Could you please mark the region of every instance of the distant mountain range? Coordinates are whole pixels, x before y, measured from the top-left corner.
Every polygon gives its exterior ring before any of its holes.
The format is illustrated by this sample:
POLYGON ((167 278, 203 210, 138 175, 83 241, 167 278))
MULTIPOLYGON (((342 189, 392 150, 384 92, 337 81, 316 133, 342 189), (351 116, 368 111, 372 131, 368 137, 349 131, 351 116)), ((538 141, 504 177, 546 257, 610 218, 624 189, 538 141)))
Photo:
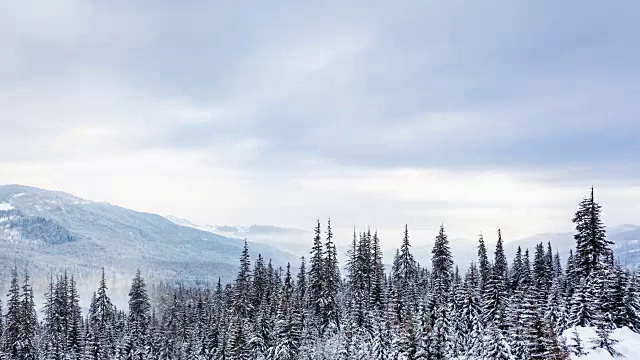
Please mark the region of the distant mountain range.
MULTIPOLYGON (((232 280, 236 272, 243 239, 248 239, 253 259, 258 252, 273 260, 276 265, 297 264, 300 256, 308 256, 313 234, 305 230, 267 225, 238 226, 234 225, 198 225, 186 220, 171 216, 163 217, 158 215, 138 212, 109 204, 89 201, 69 194, 18 185, 0 186, 0 270, 6 270, 14 265, 27 265, 31 271, 44 273, 66 269, 79 273, 98 270, 103 267, 110 271, 129 273, 139 267, 151 277, 159 280, 215 281, 219 276, 228 281, 232 280)), ((640 264, 640 226, 627 224, 606 229, 608 238, 615 242, 614 249, 616 257, 622 264, 632 267, 640 264)), ((532 250, 538 242, 551 242, 554 249, 560 252, 564 264, 570 248, 574 248, 573 232, 561 233, 545 233, 513 241, 505 238, 505 250, 510 263, 518 246, 532 250)), ((455 262, 463 268, 477 258, 477 239, 450 239, 455 262)), ((430 264, 433 239, 425 243, 412 238, 414 257, 425 266, 430 264)), ((395 249, 385 247, 385 263, 391 263, 395 249)), ((495 246, 495 238, 487 236, 488 251, 491 257, 495 246)), ((339 244, 338 252, 343 263, 348 244, 339 244)))
POLYGON ((305 230, 294 228, 287 228, 270 225, 250 225, 246 226, 236 225, 204 225, 196 224, 188 220, 169 215, 165 217, 176 224, 189 227, 232 238, 246 239, 253 242, 264 243, 301 256, 308 253, 312 243, 313 233, 305 230))
MULTIPOLYGON (((561 232, 559 233, 543 233, 516 240, 504 239, 504 247, 507 258, 510 264, 519 246, 524 250, 529 248, 531 260, 533 257, 536 245, 542 242, 546 247, 549 241, 555 254, 556 250, 561 254, 562 266, 566 266, 566 260, 571 249, 575 249, 575 241, 573 237, 574 232, 561 232)), ((640 265, 640 225, 625 224, 606 229, 608 239, 614 242, 613 248, 616 259, 624 266, 633 267, 640 265)), ((454 239, 450 241, 455 263, 462 267, 469 265, 472 261, 477 262, 477 239, 454 239)), ((414 246, 414 257, 423 264, 429 265, 431 260, 431 251, 433 244, 433 239, 428 245, 414 246)), ((484 236, 489 256, 492 261, 496 241, 495 236, 484 236)))
MULTIPOLYGON (((47 272, 53 270, 69 269, 76 272, 90 271, 106 267, 108 271, 132 272, 139 268, 154 279, 193 281, 216 281, 219 275, 225 281, 231 281, 237 271, 239 257, 243 244, 243 240, 177 224, 159 215, 138 212, 109 204, 90 201, 65 193, 18 185, 0 186, 0 267, 23 266, 27 264, 31 272, 47 272)), ((287 262, 298 263, 298 257, 267 244, 251 242, 249 248, 254 257, 259 252, 266 258, 272 258, 276 265, 283 265, 287 262)))

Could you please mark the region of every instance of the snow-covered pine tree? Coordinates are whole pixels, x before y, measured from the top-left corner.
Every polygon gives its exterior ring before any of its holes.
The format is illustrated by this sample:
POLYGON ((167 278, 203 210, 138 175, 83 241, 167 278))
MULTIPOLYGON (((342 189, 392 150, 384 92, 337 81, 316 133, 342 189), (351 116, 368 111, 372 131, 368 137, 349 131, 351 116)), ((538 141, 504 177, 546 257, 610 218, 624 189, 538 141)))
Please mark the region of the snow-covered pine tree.
POLYGON ((250 298, 251 292, 251 278, 250 261, 247 242, 245 238, 243 249, 240 258, 240 268, 233 289, 233 308, 237 315, 244 319, 249 318, 252 314, 253 309, 250 298))
POLYGON ((29 275, 25 269, 24 279, 22 289, 22 297, 20 307, 20 326, 21 324, 19 341, 21 345, 21 350, 20 360, 35 360, 37 355, 36 332, 37 332, 38 324, 36 311, 33 292, 29 280, 29 275))
POLYGON ((470 358, 481 356, 482 342, 482 305, 480 291, 478 287, 479 281, 479 274, 474 263, 472 263, 469 268, 465 276, 463 287, 463 296, 460 315, 456 320, 459 324, 459 330, 457 335, 464 351, 464 355, 470 358))
POLYGON ((268 276, 266 267, 262 255, 258 254, 257 258, 254 265, 253 276, 251 283, 251 296, 250 294, 252 308, 257 310, 262 304, 264 297, 268 280, 268 276))
POLYGON ((292 360, 297 359, 300 346, 300 330, 295 314, 293 296, 293 287, 290 270, 290 266, 288 263, 282 290, 280 296, 280 304, 278 308, 277 319, 275 327, 275 339, 274 346, 269 349, 267 359, 272 360, 292 360))
POLYGON ((605 314, 601 314, 596 321, 595 327, 597 337, 590 340, 594 348, 600 348, 604 349, 608 352, 613 356, 617 356, 621 354, 613 347, 618 341, 618 340, 611 338, 611 332, 613 325, 610 318, 605 314))
POLYGON ((398 328, 399 333, 398 334, 393 345, 394 351, 394 355, 393 359, 412 360, 417 360, 420 343, 419 339, 415 330, 414 318, 412 313, 410 311, 406 317, 405 322, 402 326, 398 328))
POLYGON ((506 288, 506 282, 508 278, 508 269, 506 257, 504 251, 503 244, 502 233, 501 229, 498 229, 498 237, 495 250, 494 257, 494 262, 492 272, 500 278, 506 288))
POLYGON ((323 320, 322 324, 323 334, 326 330, 339 331, 340 327, 340 311, 337 297, 341 281, 339 267, 337 257, 337 252, 335 244, 333 241, 333 233, 330 220, 328 222, 326 236, 323 272, 323 281, 322 302, 323 320))
POLYGON ((372 282, 370 298, 371 306, 378 311, 382 311, 384 309, 385 297, 385 277, 382 251, 377 231, 373 234, 372 250, 371 248, 372 253, 371 257, 372 261, 372 282))
POLYGON ((137 359, 142 360, 146 358, 148 343, 148 337, 150 310, 150 305, 145 282, 141 275, 139 268, 134 278, 129 293, 128 336, 125 357, 132 360, 137 359))
POLYGON ((391 327, 381 310, 374 310, 372 313, 374 318, 372 322, 375 327, 372 339, 372 343, 370 357, 373 360, 386 360, 391 358, 392 352, 392 334, 391 327))
POLYGON ((636 332, 640 332, 640 307, 638 291, 638 281, 635 273, 628 274, 627 281, 625 285, 623 301, 624 314, 623 316, 632 330, 636 332))
POLYGON ((243 318, 238 314, 235 314, 229 330, 229 340, 227 357, 226 358, 230 360, 251 360, 248 343, 248 335, 247 320, 243 318))
POLYGON ((311 311, 311 316, 312 324, 316 332, 321 333, 323 332, 322 324, 324 316, 323 314, 324 308, 322 302, 325 281, 324 280, 325 272, 324 250, 322 242, 320 221, 318 220, 315 229, 315 233, 313 241, 313 245, 311 251, 309 278, 309 286, 308 290, 310 303, 308 307, 311 311))
POLYGON ((486 332, 483 343, 483 349, 482 360, 516 360, 512 354, 510 346, 502 331, 493 325, 489 325, 486 332))
POLYGON ((573 253, 573 249, 570 249, 567 261, 565 276, 566 280, 565 281, 564 297, 566 302, 570 302, 574 292, 575 288, 579 285, 580 281, 580 275, 577 271, 575 267, 575 258, 573 253))
POLYGON ((580 326, 586 327, 587 326, 591 326, 594 322, 594 320, 597 315, 594 308, 595 305, 590 297, 590 288, 586 279, 582 278, 573 293, 569 306, 569 327, 580 326))
POLYGON ((574 237, 576 241, 575 266, 581 277, 588 277, 592 271, 597 270, 600 263, 612 255, 610 247, 613 243, 606 239, 606 235, 604 226, 601 220, 601 205, 594 200, 594 190, 592 186, 589 196, 583 199, 572 221, 576 224, 576 233, 574 237))
POLYGON ((534 280, 538 289, 543 293, 539 294, 543 297, 545 297, 549 290, 551 283, 552 274, 552 270, 548 261, 547 255, 545 252, 543 244, 540 243, 536 245, 536 251, 535 251, 533 268, 534 274, 534 280))
POLYGON ((494 264, 487 284, 485 287, 483 297, 483 321, 486 326, 492 325, 500 329, 501 331, 507 329, 507 324, 503 321, 507 305, 508 294, 505 275, 507 271, 507 267, 502 242, 501 231, 498 231, 498 241, 496 247, 494 264))
POLYGON ((491 270, 491 266, 488 259, 487 251, 482 232, 479 236, 478 253, 478 264, 480 275, 480 288, 482 292, 485 286, 488 282, 491 270))
POLYGON ((92 300, 89 312, 88 328, 90 343, 86 347, 89 353, 87 358, 97 360, 105 360, 112 359, 115 349, 114 329, 113 328, 115 316, 114 308, 107 293, 108 289, 106 284, 104 268, 101 275, 100 284, 95 296, 92 300))
POLYGON ((82 353, 83 322, 80 304, 80 298, 74 276, 72 275, 69 282, 67 299, 68 301, 68 312, 69 318, 68 323, 67 344, 68 360, 79 360, 82 353))
POLYGON ((432 250, 432 269, 431 274, 433 287, 432 292, 432 298, 435 302, 435 306, 442 304, 446 304, 450 301, 449 296, 451 292, 451 286, 453 265, 453 261, 448 239, 443 225, 441 225, 432 250))
POLYGON ((519 245, 512 263, 510 281, 510 291, 514 291, 519 288, 520 283, 523 275, 522 266, 523 268, 522 261, 522 251, 519 245))
POLYGON ((403 311, 400 315, 402 324, 407 322, 406 316, 408 311, 414 312, 417 307, 417 302, 415 285, 418 277, 418 266, 410 250, 411 246, 409 239, 408 225, 405 224, 404 235, 401 246, 398 253, 395 266, 395 271, 392 275, 393 283, 397 289, 403 311))
POLYGON ((448 306, 446 303, 439 303, 434 310, 434 324, 431 332, 430 349, 430 359, 437 360, 445 360, 450 358, 450 349, 451 341, 450 337, 451 333, 449 317, 448 306))
POLYGON ((5 316, 5 331, 3 335, 3 346, 4 352, 9 359, 19 359, 22 353, 21 334, 22 308, 17 268, 14 266, 11 275, 11 284, 8 292, 7 309, 5 316))

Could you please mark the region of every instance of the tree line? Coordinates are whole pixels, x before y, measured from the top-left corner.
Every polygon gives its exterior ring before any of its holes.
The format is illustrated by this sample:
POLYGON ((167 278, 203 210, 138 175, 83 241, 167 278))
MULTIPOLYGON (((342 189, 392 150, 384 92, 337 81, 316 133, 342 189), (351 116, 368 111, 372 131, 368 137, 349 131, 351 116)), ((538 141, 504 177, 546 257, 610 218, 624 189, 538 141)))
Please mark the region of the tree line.
POLYGON ((297 269, 276 267, 260 255, 251 263, 246 243, 241 255, 238 274, 234 283, 207 287, 191 287, 162 283, 147 287, 139 271, 132 281, 127 311, 115 308, 109 297, 104 274, 85 315, 82 311, 74 278, 66 274, 51 279, 40 322, 27 273, 21 282, 15 269, 0 326, 1 340, 0 352, 3 359, 263 359, 267 360, 308 359, 567 359, 570 354, 582 355, 589 348, 603 348, 615 355, 616 340, 610 336, 614 329, 624 327, 640 332, 637 273, 617 264, 601 218, 601 206, 595 201, 593 190, 581 203, 574 217, 576 247, 564 262, 549 244, 540 243, 533 249, 519 249, 509 264, 503 248, 502 232, 498 229, 496 246, 491 255, 481 234, 478 240, 478 257, 463 273, 454 263, 446 230, 442 225, 436 235, 430 266, 423 266, 412 256, 409 229, 405 226, 402 244, 396 251, 391 269, 386 270, 377 231, 354 232, 347 258, 341 274, 331 225, 317 222, 309 259, 302 258, 297 269), (565 331, 579 326, 595 327, 597 336, 585 343, 573 332, 565 331), (571 333, 572 345, 568 346, 564 334, 571 333))

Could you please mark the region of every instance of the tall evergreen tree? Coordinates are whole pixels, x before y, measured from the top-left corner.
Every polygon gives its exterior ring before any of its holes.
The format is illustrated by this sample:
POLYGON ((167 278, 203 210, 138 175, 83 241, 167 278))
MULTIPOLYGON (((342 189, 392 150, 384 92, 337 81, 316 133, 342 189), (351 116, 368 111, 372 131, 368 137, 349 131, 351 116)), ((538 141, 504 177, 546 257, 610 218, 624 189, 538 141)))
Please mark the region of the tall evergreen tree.
POLYGON ((611 257, 612 253, 610 247, 613 243, 606 239, 606 235, 604 226, 601 220, 601 205, 594 200, 594 190, 592 186, 590 195, 581 202, 573 220, 576 226, 576 233, 574 237, 576 241, 575 266, 581 277, 588 277, 592 271, 597 270, 599 263, 611 257))
POLYGON ((21 327, 22 307, 17 269, 14 265, 11 276, 11 285, 8 293, 7 308, 7 312, 5 315, 5 331, 3 335, 3 345, 4 351, 7 357, 12 360, 20 358, 22 350, 21 337, 21 327))
POLYGON ((36 335, 38 324, 33 292, 33 291, 29 282, 29 274, 25 271, 24 279, 22 289, 22 299, 20 309, 20 315, 21 329, 19 338, 21 351, 20 358, 24 360, 35 360, 37 357, 36 335))
POLYGON ((327 227, 325 247, 323 287, 322 296, 322 307, 323 317, 322 327, 323 331, 329 328, 340 329, 340 311, 337 297, 340 284, 340 274, 335 243, 333 241, 333 233, 329 219, 327 227))
POLYGON ((446 303, 451 290, 451 288, 453 261, 447 236, 445 233, 444 227, 442 224, 435 240, 434 246, 432 250, 432 272, 433 296, 436 301, 446 303))
POLYGON ((251 288, 251 278, 250 261, 247 242, 245 238, 243 249, 240 258, 240 268, 234 285, 233 296, 234 309, 236 313, 239 316, 246 319, 252 314, 253 309, 250 298, 251 288))
POLYGON ((500 278, 504 285, 506 285, 506 281, 508 278, 508 270, 506 257, 504 252, 502 234, 501 229, 498 229, 498 238, 494 255, 494 262, 493 266, 492 271, 496 276, 500 278))
POLYGON ((384 291, 385 286, 384 285, 385 279, 383 259, 383 256, 377 231, 373 234, 372 253, 372 262, 373 260, 372 269, 373 273, 372 278, 371 298, 370 300, 373 307, 379 311, 383 311, 385 298, 384 291))
POLYGON ((137 359, 142 360, 146 358, 148 343, 148 333, 150 325, 150 304, 145 282, 141 275, 140 270, 138 269, 132 283, 129 293, 129 337, 126 355, 126 359, 137 359))
POLYGON ((491 268, 488 258, 486 246, 484 240, 484 238, 482 234, 479 235, 478 254, 478 263, 480 275, 480 288, 483 289, 489 279, 491 268))
POLYGON ((313 322, 318 332, 322 332, 323 312, 324 309, 322 301, 324 290, 325 265, 324 256, 324 250, 322 242, 320 221, 318 219, 315 231, 311 253, 309 277, 309 296, 311 313, 313 317, 313 322))

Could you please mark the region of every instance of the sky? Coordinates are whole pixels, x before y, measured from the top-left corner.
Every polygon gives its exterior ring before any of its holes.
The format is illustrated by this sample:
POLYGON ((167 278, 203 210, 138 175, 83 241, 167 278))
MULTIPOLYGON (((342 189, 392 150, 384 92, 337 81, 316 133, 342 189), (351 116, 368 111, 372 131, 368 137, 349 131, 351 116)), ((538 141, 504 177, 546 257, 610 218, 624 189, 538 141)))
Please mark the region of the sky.
POLYGON ((387 245, 399 243, 405 222, 418 242, 431 241, 442 223, 452 239, 475 239, 478 233, 492 234, 501 227, 507 240, 547 231, 569 231, 576 205, 594 185, 608 225, 640 222, 640 49, 637 45, 639 1, 440 1, 244 1, 4 0, 0 8, 0 184, 17 183, 65 191, 89 199, 108 202, 141 211, 177 216, 202 224, 270 224, 312 230, 316 219, 332 219, 339 241, 347 242, 354 227, 378 229, 387 245))

